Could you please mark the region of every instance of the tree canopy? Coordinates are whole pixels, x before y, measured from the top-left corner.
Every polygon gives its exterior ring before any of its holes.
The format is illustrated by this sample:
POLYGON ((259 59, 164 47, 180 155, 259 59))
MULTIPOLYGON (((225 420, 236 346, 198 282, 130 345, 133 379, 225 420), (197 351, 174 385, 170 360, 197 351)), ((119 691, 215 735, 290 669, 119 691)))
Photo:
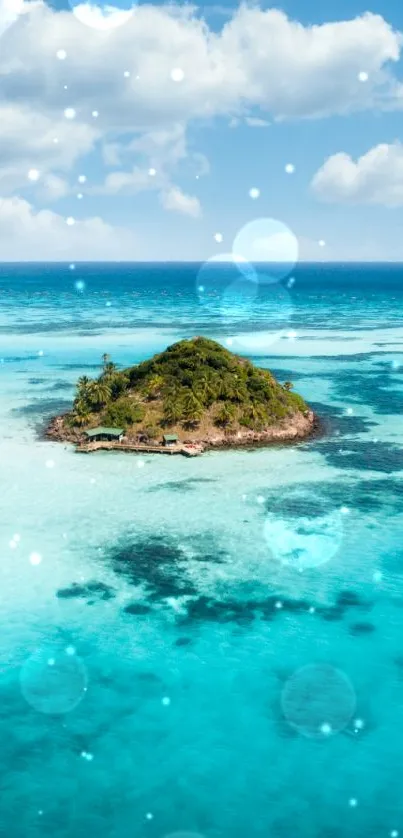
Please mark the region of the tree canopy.
POLYGON ((202 337, 179 341, 154 357, 135 366, 120 370, 107 354, 102 355, 102 370, 97 380, 82 376, 78 381, 73 410, 65 419, 70 425, 82 428, 100 424, 116 425, 130 432, 144 432, 151 427, 156 434, 166 429, 195 429, 201 425, 234 430, 243 427, 260 430, 298 412, 309 410, 301 396, 291 391, 292 383, 280 384, 269 370, 256 367, 248 360, 235 355, 215 341, 202 337))

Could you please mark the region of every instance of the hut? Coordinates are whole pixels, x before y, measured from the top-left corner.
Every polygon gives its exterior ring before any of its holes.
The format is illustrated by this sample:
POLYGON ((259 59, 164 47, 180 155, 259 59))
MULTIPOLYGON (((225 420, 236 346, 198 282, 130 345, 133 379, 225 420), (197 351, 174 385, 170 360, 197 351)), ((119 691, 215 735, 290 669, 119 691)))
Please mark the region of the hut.
POLYGON ((88 441, 92 442, 97 441, 116 441, 121 442, 122 438, 123 440, 124 433, 123 429, 99 426, 99 427, 85 431, 86 436, 88 441))
POLYGON ((178 436, 175 434, 165 434, 163 437, 163 442, 164 446, 169 447, 175 446, 178 442, 178 436))

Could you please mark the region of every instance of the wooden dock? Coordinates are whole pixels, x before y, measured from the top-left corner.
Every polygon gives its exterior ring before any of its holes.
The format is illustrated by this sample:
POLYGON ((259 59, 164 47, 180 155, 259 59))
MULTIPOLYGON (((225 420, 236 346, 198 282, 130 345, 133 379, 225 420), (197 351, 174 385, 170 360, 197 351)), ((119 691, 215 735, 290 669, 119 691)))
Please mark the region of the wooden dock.
POLYGON ((203 453, 203 446, 189 447, 183 444, 168 446, 157 446, 142 444, 102 441, 97 442, 83 443, 76 446, 76 453, 89 453, 101 450, 112 450, 116 451, 149 454, 147 453, 154 453, 170 455, 180 455, 188 457, 194 457, 203 453))

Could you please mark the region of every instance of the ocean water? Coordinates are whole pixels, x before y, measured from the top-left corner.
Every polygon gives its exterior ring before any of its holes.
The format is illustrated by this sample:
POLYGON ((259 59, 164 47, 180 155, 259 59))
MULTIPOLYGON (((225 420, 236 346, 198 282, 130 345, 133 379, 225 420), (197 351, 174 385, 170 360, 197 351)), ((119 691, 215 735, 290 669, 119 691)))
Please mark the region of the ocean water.
POLYGON ((213 270, 194 265, 0 265, 0 628, 0 834, 13 838, 81 838, 91 831, 100 838, 264 838, 294 835, 303 838, 403 835, 403 809, 400 778, 403 747, 403 268, 395 265, 299 266, 291 277, 275 282, 270 267, 255 285, 231 266, 213 270), (177 339, 205 333, 291 381, 321 416, 325 433, 298 445, 248 451, 210 453, 194 460, 108 453, 86 456, 42 438, 47 419, 70 405, 75 381, 82 374, 96 375, 105 351, 120 365, 139 362, 177 339))

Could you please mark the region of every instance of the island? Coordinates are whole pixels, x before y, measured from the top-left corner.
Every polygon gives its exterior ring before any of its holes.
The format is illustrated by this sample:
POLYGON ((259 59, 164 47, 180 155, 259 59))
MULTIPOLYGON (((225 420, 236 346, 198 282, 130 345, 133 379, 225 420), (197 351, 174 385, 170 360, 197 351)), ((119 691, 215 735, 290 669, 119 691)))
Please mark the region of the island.
POLYGON ((234 354, 217 342, 203 336, 177 342, 147 361, 125 369, 119 369, 107 354, 103 356, 101 373, 95 380, 83 375, 78 381, 72 410, 52 420, 45 435, 50 439, 75 443, 78 451, 87 452, 103 449, 112 449, 184 454, 192 457, 208 449, 266 445, 271 443, 296 441, 305 438, 315 430, 316 417, 299 394, 295 393, 291 381, 280 384, 269 370, 257 367, 249 360, 234 354))

